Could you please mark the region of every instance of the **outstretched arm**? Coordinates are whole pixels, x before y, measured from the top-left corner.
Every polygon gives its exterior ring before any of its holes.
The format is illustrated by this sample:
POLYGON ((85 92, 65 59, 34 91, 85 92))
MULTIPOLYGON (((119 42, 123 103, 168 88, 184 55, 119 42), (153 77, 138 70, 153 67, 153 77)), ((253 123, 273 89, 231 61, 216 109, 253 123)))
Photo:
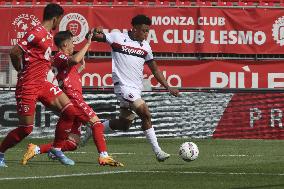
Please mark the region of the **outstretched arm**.
MULTIPOLYGON (((72 65, 80 63, 84 58, 84 57, 90 46, 92 41, 92 38, 93 34, 91 33, 88 37, 87 43, 85 45, 82 49, 75 54, 68 60, 68 64, 70 65, 70 64, 72 65)), ((91 31, 92 32, 94 29, 91 30, 91 31)))
POLYGON ((10 54, 10 56, 12 64, 16 71, 18 72, 22 69, 21 60, 23 54, 23 50, 17 45, 16 45, 11 49, 10 54))
POLYGON ((80 63, 81 63, 80 67, 78 69, 78 73, 81 73, 85 68, 85 62, 84 58, 83 58, 80 63))
POLYGON ((86 38, 87 39, 91 33, 92 35, 93 33, 92 40, 93 41, 102 42, 106 42, 106 37, 104 33, 103 32, 103 28, 100 26, 96 28, 94 28, 93 32, 91 31, 87 33, 86 38))
POLYGON ((163 85, 172 95, 177 97, 178 96, 180 95, 178 89, 176 89, 169 87, 169 86, 165 78, 162 73, 159 69, 156 62, 154 60, 150 60, 152 61, 147 62, 147 64, 150 69, 152 73, 159 83, 163 85))

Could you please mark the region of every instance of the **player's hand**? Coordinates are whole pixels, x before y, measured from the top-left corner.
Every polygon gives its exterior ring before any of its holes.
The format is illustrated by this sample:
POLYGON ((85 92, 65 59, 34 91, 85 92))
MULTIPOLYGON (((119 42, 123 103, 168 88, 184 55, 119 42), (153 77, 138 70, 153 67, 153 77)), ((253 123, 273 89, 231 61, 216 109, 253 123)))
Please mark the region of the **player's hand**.
POLYGON ((176 97, 180 96, 179 90, 174 88, 170 88, 167 90, 171 93, 170 94, 176 97))
POLYGON ((98 39, 103 38, 104 33, 103 32, 103 27, 101 26, 99 26, 95 28, 94 33, 94 37, 96 38, 100 38, 98 39))
POLYGON ((97 34, 102 34, 103 32, 103 27, 101 26, 99 26, 95 28, 94 33, 97 34))
POLYGON ((99 40, 104 38, 103 27, 99 26, 99 27, 94 28, 86 34, 85 38, 88 40, 90 36, 91 35, 92 35, 91 40, 92 41, 101 41, 99 40))
POLYGON ((91 31, 88 36, 87 39, 88 40, 87 43, 90 44, 91 44, 93 35, 94 35, 95 28, 91 29, 91 31))

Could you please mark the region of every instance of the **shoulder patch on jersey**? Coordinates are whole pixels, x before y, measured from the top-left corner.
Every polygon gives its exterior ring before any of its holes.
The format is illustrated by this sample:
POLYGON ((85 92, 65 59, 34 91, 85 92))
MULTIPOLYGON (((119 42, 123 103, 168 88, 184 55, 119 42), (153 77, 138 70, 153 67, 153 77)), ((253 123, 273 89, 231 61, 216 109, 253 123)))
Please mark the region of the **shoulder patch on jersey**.
POLYGON ((28 38, 27 39, 28 42, 32 42, 33 41, 35 37, 34 34, 30 34, 28 38))

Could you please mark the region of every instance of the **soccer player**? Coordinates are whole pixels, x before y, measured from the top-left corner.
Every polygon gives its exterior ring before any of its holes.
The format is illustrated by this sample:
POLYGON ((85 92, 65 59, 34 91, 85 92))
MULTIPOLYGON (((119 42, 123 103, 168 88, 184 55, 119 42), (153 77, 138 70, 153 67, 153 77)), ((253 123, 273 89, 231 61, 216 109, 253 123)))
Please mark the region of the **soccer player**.
MULTIPOLYGON (((74 121, 72 128, 65 128, 66 131, 71 130, 71 132, 65 132, 66 144, 62 150, 63 151, 72 151, 76 149, 80 139, 80 129, 81 123, 86 125, 90 125, 92 130, 94 143, 96 144, 99 155, 98 161, 100 165, 123 166, 123 164, 115 160, 108 155, 106 143, 104 139, 104 126, 99 119, 93 109, 89 107, 83 99, 82 90, 81 78, 78 70, 77 69, 77 64, 82 63, 80 71, 85 64, 84 60, 84 56, 91 44, 92 35, 90 35, 88 40, 84 47, 80 51, 73 55, 74 50, 73 39, 73 34, 68 30, 58 32, 54 37, 54 43, 60 51, 54 56, 52 64, 55 70, 56 78, 58 82, 60 87, 63 91, 69 98, 76 109, 79 113, 79 115, 74 121)), ((26 164, 29 159, 33 158, 37 154, 47 153, 51 150, 52 143, 48 144, 40 145, 29 144, 29 145, 23 159, 23 163, 26 164)), ((49 153, 49 157, 53 155, 49 153)))
POLYGON ((103 33, 102 28, 96 28, 93 38, 93 40, 101 42, 106 42, 112 47, 112 78, 114 85, 114 91, 120 103, 120 114, 119 119, 115 119, 104 122, 105 128, 107 130, 121 130, 125 131, 128 130, 135 116, 134 112, 139 116, 142 121, 142 129, 147 139, 150 143, 158 161, 163 161, 169 158, 171 155, 163 151, 159 146, 155 132, 151 122, 151 115, 148 107, 144 100, 141 97, 141 93, 143 85, 143 69, 144 63, 146 63, 157 80, 174 96, 179 96, 179 91, 170 87, 169 86, 153 58, 153 54, 149 43, 145 40, 148 35, 151 23, 151 19, 144 15, 138 15, 133 18, 131 23, 133 27, 132 30, 124 33, 116 32, 105 34, 103 33))
POLYGON ((61 150, 64 140, 59 137, 61 134, 65 132, 63 126, 73 125, 73 122, 76 116, 76 111, 69 99, 62 91, 60 88, 47 81, 47 74, 51 67, 50 59, 53 43, 53 38, 51 31, 57 28, 64 13, 63 9, 59 4, 50 3, 44 9, 43 16, 43 20, 41 24, 32 28, 12 49, 10 55, 13 67, 18 71, 18 79, 15 93, 17 104, 17 111, 19 119, 19 127, 9 132, 0 145, 0 167, 7 167, 4 160, 4 154, 6 150, 16 145, 32 132, 34 123, 34 118, 36 102, 39 101, 48 106, 60 112, 61 112, 61 119, 57 126, 53 148, 51 150, 62 164, 69 165, 74 165, 74 161, 66 157, 61 150))

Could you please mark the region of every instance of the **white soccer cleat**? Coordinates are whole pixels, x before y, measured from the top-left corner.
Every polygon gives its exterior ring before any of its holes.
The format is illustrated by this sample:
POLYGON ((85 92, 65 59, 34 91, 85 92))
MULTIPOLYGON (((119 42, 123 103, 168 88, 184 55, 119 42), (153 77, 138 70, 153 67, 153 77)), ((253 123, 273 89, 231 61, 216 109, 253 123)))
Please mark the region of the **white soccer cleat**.
POLYGON ((164 161, 170 157, 170 154, 167 153, 161 150, 161 151, 156 154, 156 158, 159 162, 163 162, 164 161))
POLYGON ((85 133, 82 135, 81 140, 80 146, 83 147, 87 144, 88 140, 92 137, 92 129, 88 126, 87 125, 85 133))

